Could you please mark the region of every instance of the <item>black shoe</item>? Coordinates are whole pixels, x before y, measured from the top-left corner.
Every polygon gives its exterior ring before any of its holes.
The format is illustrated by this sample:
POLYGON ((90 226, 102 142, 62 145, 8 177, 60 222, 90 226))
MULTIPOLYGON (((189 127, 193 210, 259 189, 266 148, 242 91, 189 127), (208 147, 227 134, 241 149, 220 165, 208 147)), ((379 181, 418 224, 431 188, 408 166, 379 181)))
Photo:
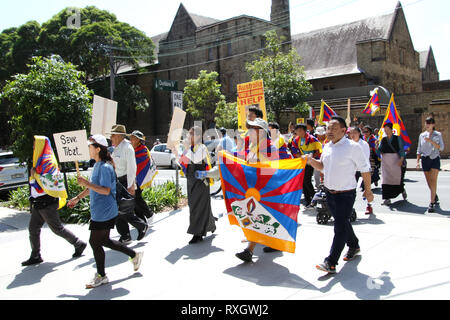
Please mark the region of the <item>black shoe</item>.
POLYGON ((246 262, 252 262, 252 258, 253 254, 250 250, 246 249, 244 251, 236 254, 236 258, 237 257, 243 261, 246 262))
POLYGON ((270 247, 264 247, 263 250, 265 253, 278 252, 281 250, 274 249, 270 247))
POLYGON ((30 257, 29 259, 23 262, 22 261, 22 266, 28 266, 42 263, 43 261, 41 257, 36 258, 30 257))
POLYGON ((203 240, 203 237, 202 236, 198 236, 194 235, 192 239, 189 242, 189 244, 194 244, 199 242, 203 240))
POLYGON ((145 225, 144 229, 141 232, 140 230, 137 238, 137 241, 139 241, 143 239, 146 234, 146 233, 148 229, 148 225, 145 225))
POLYGON ((428 209, 428 213, 431 213, 435 212, 435 208, 433 207, 435 207, 435 203, 430 203, 428 209))
POLYGON ((131 237, 129 236, 123 237, 125 236, 121 236, 119 240, 120 243, 121 241, 121 243, 126 245, 131 243, 132 241, 131 237))
POLYGON ((360 252, 360 248, 349 248, 348 252, 346 254, 343 259, 345 261, 349 261, 353 260, 356 255, 356 254, 360 252))
POLYGON ((73 258, 80 257, 87 246, 87 244, 83 242, 78 248, 75 248, 75 252, 72 256, 73 258))

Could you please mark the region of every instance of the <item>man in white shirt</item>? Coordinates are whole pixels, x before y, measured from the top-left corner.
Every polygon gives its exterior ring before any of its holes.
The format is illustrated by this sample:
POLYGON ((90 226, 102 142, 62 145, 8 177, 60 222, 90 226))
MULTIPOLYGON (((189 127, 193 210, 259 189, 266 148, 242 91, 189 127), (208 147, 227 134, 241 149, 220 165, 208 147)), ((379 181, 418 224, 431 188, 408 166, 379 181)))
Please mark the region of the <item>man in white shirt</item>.
MULTIPOLYGON (((115 171, 119 182, 126 187, 129 193, 134 196, 136 187, 135 184, 137 167, 134 148, 129 141, 124 138, 127 136, 125 126, 121 125, 113 125, 111 132, 111 139, 114 150, 111 156, 114 162, 115 171)), ((131 238, 128 223, 135 227, 138 231, 137 241, 141 240, 146 234, 148 227, 147 223, 133 213, 121 214, 120 211, 116 223, 117 230, 121 236, 119 240, 121 242, 127 244, 131 242, 131 238)))
POLYGON ((346 243, 350 247, 343 261, 351 261, 360 250, 359 242, 354 232, 350 222, 350 218, 356 196, 356 190, 357 184, 355 178, 356 171, 360 171, 364 182, 365 188, 364 195, 369 202, 373 201, 373 195, 371 188, 370 166, 360 146, 349 139, 345 138, 347 128, 344 118, 335 115, 330 122, 327 131, 327 136, 330 141, 324 148, 320 160, 315 160, 309 155, 304 157, 310 165, 324 173, 324 184, 326 192, 328 206, 334 219, 334 237, 330 253, 323 263, 316 266, 317 269, 331 273, 336 273, 336 266, 346 243))

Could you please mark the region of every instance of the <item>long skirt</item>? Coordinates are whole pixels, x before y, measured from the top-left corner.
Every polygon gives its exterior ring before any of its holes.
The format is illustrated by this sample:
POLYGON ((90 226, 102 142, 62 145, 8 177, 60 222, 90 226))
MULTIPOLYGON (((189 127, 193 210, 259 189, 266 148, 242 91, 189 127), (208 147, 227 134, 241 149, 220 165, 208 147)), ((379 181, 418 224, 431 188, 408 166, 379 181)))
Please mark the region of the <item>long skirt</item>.
POLYGON ((210 191, 210 187, 202 180, 196 179, 194 175, 195 170, 205 170, 203 165, 203 168, 198 165, 188 165, 187 182, 188 204, 190 213, 189 226, 187 233, 198 236, 206 236, 206 232, 214 232, 216 228, 214 216, 212 215, 210 191))
POLYGON ((399 195, 404 191, 404 185, 402 177, 402 167, 398 166, 398 162, 400 159, 398 154, 390 153, 382 153, 382 196, 383 200, 396 198, 399 195))

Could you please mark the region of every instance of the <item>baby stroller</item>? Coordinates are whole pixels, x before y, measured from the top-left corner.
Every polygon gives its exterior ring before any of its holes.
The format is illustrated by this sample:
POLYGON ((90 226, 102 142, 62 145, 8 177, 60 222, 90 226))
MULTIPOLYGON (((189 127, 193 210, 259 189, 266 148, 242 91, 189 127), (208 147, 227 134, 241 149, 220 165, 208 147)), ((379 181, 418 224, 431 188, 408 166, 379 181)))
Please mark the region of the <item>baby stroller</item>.
MULTIPOLYGON (((318 191, 314 196, 311 202, 311 205, 316 209, 317 213, 316 220, 318 224, 325 225, 332 217, 331 213, 329 210, 326 198, 326 194, 324 186, 321 184, 318 191)), ((350 219, 350 223, 356 221, 357 217, 356 211, 353 207, 352 212, 350 219)))

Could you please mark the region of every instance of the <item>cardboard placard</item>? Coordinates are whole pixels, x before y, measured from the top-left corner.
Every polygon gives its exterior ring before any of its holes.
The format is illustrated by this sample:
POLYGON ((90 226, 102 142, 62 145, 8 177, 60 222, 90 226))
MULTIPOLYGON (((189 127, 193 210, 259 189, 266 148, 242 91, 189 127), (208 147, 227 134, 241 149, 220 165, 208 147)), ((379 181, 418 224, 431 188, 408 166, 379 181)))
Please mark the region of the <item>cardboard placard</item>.
POLYGON ((172 119, 168 136, 167 143, 167 148, 171 150, 175 150, 177 149, 180 142, 183 130, 184 122, 185 122, 186 112, 175 106, 172 119))
POLYGON ((91 135, 98 134, 102 135, 107 136, 107 134, 116 123, 117 113, 117 102, 112 100, 107 99, 96 95, 94 95, 91 128, 91 135))
POLYGON ((87 134, 86 130, 81 130, 79 131, 75 131, 59 133, 53 134, 54 139, 57 151, 59 158, 59 162, 66 162, 89 161, 90 159, 89 150, 87 142, 87 134))
POLYGON ((248 110, 250 107, 254 106, 260 109, 263 113, 263 119, 267 122, 267 117, 265 101, 264 92, 264 87, 263 80, 259 80, 240 84, 237 85, 238 96, 237 103, 238 112, 240 112, 241 120, 238 128, 242 130, 246 130, 246 121, 248 110), (242 107, 245 107, 245 122, 243 119, 242 111, 242 107))

